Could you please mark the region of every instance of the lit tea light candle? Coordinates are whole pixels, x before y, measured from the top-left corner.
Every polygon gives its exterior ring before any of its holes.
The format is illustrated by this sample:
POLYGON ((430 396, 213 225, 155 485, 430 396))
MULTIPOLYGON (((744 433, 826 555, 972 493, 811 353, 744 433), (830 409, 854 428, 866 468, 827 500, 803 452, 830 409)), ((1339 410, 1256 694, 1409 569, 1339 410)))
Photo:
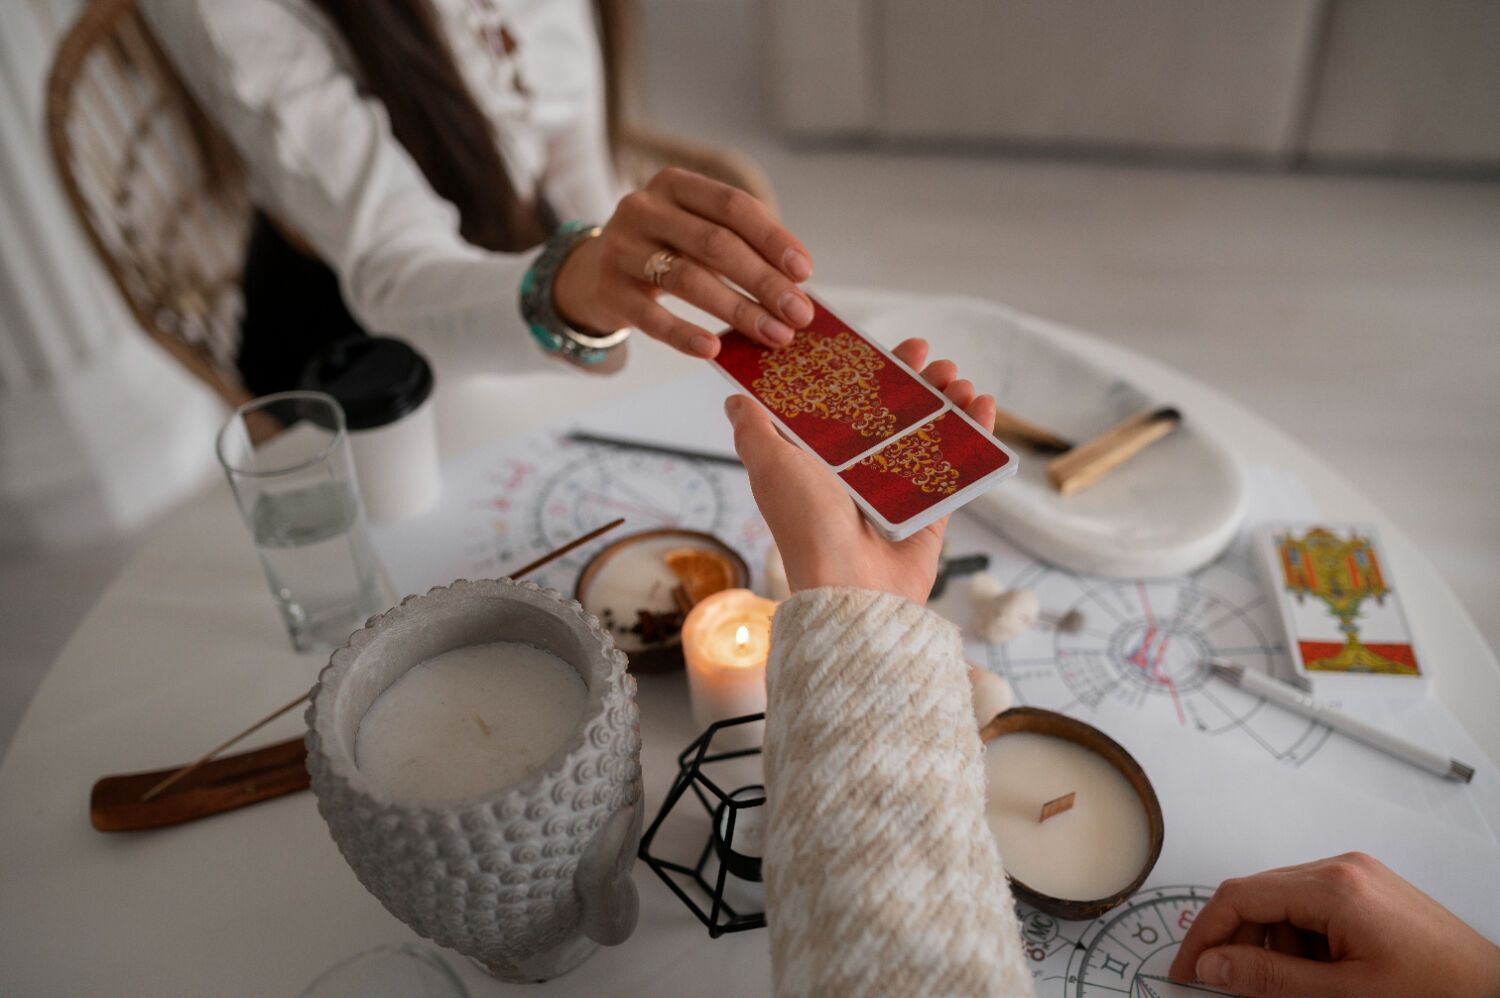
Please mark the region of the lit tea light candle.
MULTIPOLYGON (((766 710, 765 666, 770 647, 771 621, 777 604, 744 589, 731 589, 715 593, 697 604, 683 622, 682 639, 694 723, 704 728, 715 722, 766 710)), ((723 732, 737 741, 753 741, 763 734, 762 725, 745 725, 723 732)))
POLYGON ((991 740, 984 751, 987 774, 987 817, 1008 876, 1035 892, 1064 901, 1087 902, 1111 898, 1139 883, 1154 860, 1152 820, 1139 792, 1123 772, 1097 751, 1068 739, 1016 729, 991 740))
POLYGON ((356 736, 355 761, 376 796, 403 804, 433 804, 468 799, 515 784, 545 763, 577 731, 585 712, 588 687, 575 669, 555 654, 518 642, 494 642, 459 648, 430 658, 410 669, 375 699, 361 722, 356 736))

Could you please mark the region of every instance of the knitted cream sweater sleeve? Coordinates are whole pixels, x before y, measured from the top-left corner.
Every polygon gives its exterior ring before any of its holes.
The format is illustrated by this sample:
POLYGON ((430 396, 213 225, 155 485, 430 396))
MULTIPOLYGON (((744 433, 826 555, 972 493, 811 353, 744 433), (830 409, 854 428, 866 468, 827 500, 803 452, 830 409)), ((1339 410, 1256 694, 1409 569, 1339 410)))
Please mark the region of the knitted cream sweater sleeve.
POLYGON ((768 704, 764 754, 769 818, 765 881, 776 995, 1032 995, 1012 900, 984 814, 984 777, 959 631, 944 619, 894 595, 854 589, 826 588, 804 591, 782 604, 775 615, 768 671, 768 704))

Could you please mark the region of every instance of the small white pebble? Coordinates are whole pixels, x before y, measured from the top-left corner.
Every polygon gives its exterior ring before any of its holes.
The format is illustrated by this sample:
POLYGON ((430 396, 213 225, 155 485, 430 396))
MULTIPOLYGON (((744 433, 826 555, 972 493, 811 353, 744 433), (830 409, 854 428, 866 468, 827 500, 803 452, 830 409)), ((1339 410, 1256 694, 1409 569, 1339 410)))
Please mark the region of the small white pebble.
POLYGON ((972 576, 969 585, 969 590, 977 608, 980 602, 1000 596, 1004 591, 1002 584, 994 575, 988 572, 980 572, 972 576))
POLYGON ((988 643, 999 644, 1012 640, 1024 633, 1036 624, 1040 614, 1039 600, 1034 592, 1028 589, 1015 589, 981 601, 976 599, 975 618, 976 626, 982 638, 988 643))

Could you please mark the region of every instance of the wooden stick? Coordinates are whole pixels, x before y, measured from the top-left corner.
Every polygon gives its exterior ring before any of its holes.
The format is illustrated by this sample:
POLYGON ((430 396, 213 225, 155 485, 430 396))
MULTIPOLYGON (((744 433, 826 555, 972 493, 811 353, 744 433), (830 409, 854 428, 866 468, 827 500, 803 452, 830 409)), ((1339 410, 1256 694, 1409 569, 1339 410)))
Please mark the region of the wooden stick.
POLYGON ((1072 809, 1076 800, 1077 792, 1070 792, 1066 794, 1044 803, 1040 812, 1039 823, 1044 822, 1050 818, 1072 809))
POLYGON ((564 556, 579 547, 594 540, 624 523, 624 518, 618 518, 602 526, 582 535, 515 571, 508 577, 518 580, 530 574, 536 570, 564 556))
MULTIPOLYGON (((147 802, 186 777, 213 759, 220 753, 308 700, 312 691, 310 690, 291 702, 271 713, 212 749, 190 764, 179 769, 146 791, 140 798, 141 803, 147 802)), ((569 542, 515 571, 509 578, 518 580, 623 524, 625 518, 618 518, 569 542)))
POLYGON ((1003 439, 1027 445, 1040 452, 1059 454, 1069 451, 1074 446, 1071 442, 1031 422, 1004 409, 997 408, 993 432, 1003 439))
POLYGON ((1181 413, 1172 406, 1137 413, 1099 436, 1050 461, 1047 467, 1049 481, 1064 495, 1071 494, 1094 484, 1152 443, 1169 434, 1181 423, 1181 413))
POLYGON ((147 790, 140 798, 141 803, 147 802, 195 771, 226 749, 293 709, 307 700, 309 693, 305 693, 252 724, 247 728, 221 743, 190 764, 179 769, 147 790))

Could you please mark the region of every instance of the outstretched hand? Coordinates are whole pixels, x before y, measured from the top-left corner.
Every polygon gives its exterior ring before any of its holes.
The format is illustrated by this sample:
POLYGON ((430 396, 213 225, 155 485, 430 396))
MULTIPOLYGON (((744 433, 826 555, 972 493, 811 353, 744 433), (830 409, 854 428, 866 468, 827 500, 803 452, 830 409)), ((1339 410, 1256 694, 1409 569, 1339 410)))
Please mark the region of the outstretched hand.
POLYGON ((718 318, 759 343, 772 348, 787 345, 797 329, 811 323, 815 310, 800 284, 812 275, 812 260, 804 245, 778 221, 768 207, 746 192, 687 170, 667 167, 641 189, 624 196, 598 238, 584 241, 564 259, 553 284, 554 303, 564 319, 577 326, 601 331, 629 325, 691 356, 710 359, 719 351, 719 337, 663 308, 655 299, 667 292, 718 318), (644 270, 654 253, 674 253, 671 266, 657 287, 644 270))
POLYGON ((1443 907, 1368 855, 1353 853, 1224 882, 1195 919, 1170 969, 1171 978, 1186 983, 1196 978, 1210 986, 1257 998, 1292 996, 1358 996, 1362 998, 1418 998, 1425 996, 1500 996, 1500 950, 1443 907))
MULTIPOLYGON (((923 606, 934 582, 947 516, 900 542, 887 541, 863 516, 835 476, 813 458, 782 437, 767 413, 750 399, 737 395, 726 401, 726 411, 735 429, 735 446, 749 474, 751 487, 784 561, 791 591, 827 586, 845 586, 895 593, 923 606)), ((994 424, 995 401, 990 395, 977 395, 972 382, 959 378, 955 363, 942 359, 923 368, 929 350, 926 341, 911 338, 897 347, 894 353, 985 428, 994 424)))

